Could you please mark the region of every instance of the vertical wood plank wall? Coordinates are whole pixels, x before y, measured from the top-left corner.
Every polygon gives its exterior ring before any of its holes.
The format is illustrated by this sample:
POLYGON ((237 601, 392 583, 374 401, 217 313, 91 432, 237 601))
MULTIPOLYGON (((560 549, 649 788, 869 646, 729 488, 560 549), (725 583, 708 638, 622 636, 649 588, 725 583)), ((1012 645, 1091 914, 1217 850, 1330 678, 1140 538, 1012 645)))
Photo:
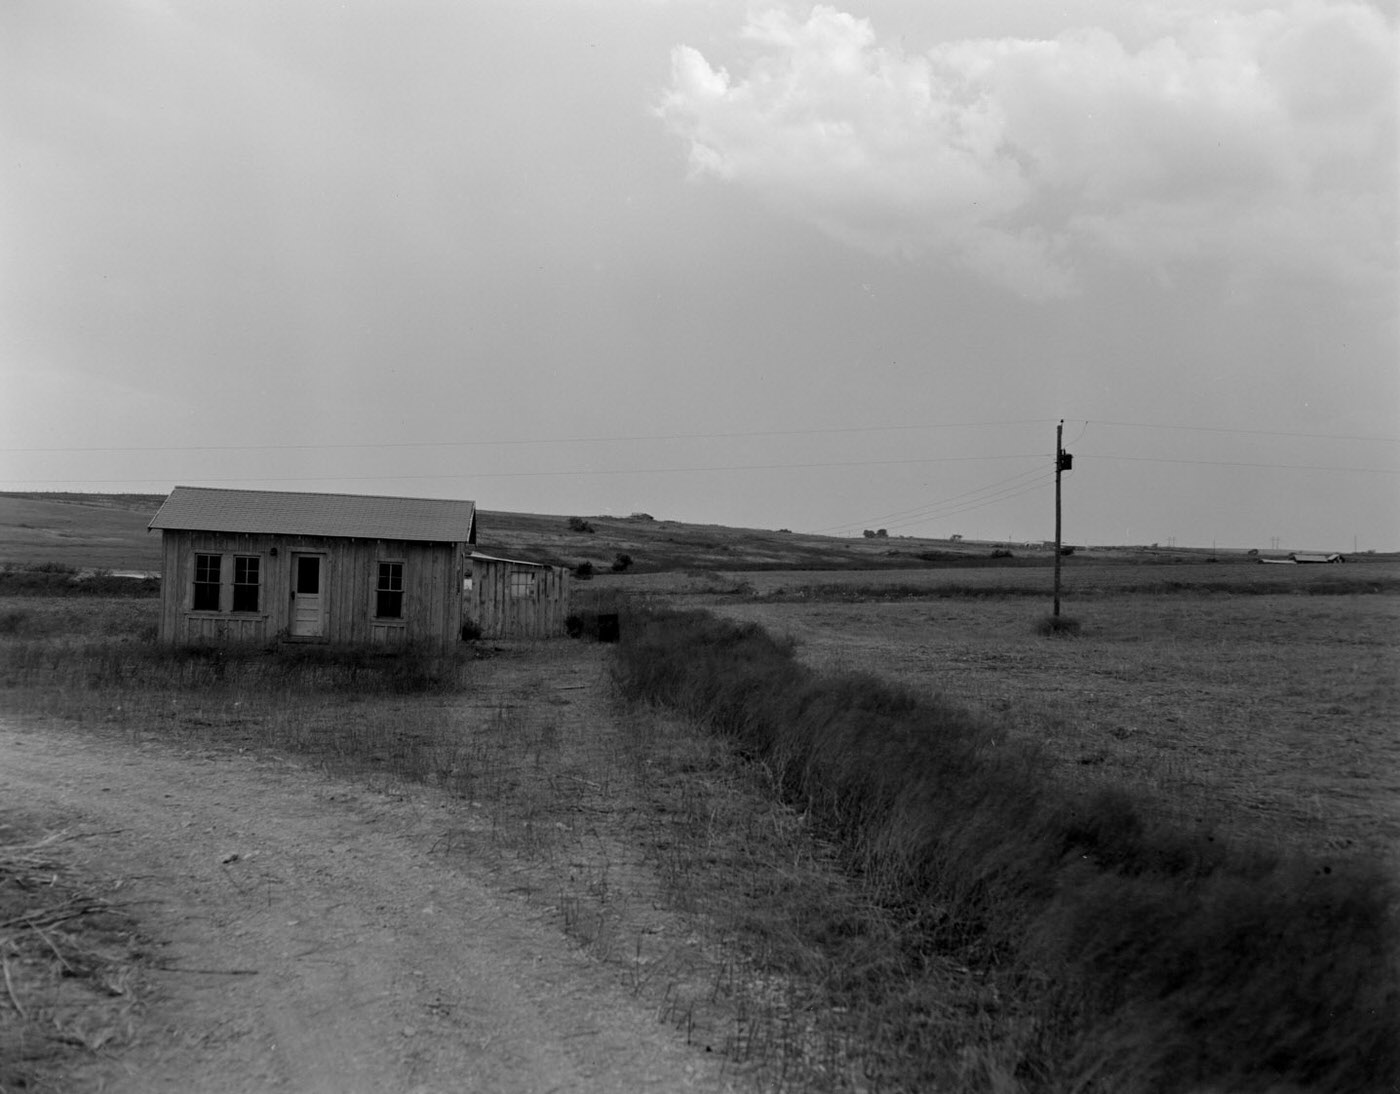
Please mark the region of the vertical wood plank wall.
POLYGON ((468 614, 481 629, 483 638, 540 638, 557 637, 565 634, 565 620, 568 616, 572 576, 566 568, 478 558, 471 560, 473 581, 468 614), (520 595, 512 589, 512 574, 534 574, 533 587, 528 595, 520 595))
POLYGON ((293 553, 314 553, 323 556, 321 586, 325 601, 323 642, 353 644, 454 643, 459 639, 462 620, 462 588, 468 572, 467 544, 186 532, 165 530, 162 534, 163 569, 159 637, 166 643, 237 642, 261 643, 289 637, 293 553), (193 612, 194 555, 206 553, 224 555, 226 570, 219 612, 193 612), (261 581, 258 612, 231 613, 231 559, 235 554, 260 558, 261 581), (379 561, 404 562, 403 620, 383 620, 374 618, 379 561))

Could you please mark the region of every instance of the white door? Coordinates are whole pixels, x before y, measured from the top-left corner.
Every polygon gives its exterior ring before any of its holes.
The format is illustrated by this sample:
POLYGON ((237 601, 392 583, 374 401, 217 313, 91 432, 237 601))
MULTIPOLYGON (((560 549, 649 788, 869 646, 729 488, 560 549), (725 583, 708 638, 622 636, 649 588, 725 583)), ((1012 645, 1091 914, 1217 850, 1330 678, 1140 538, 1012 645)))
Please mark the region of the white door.
POLYGON ((316 637, 323 635, 324 601, 322 590, 322 557, 318 555, 294 554, 292 558, 292 598, 290 632, 291 636, 316 637))

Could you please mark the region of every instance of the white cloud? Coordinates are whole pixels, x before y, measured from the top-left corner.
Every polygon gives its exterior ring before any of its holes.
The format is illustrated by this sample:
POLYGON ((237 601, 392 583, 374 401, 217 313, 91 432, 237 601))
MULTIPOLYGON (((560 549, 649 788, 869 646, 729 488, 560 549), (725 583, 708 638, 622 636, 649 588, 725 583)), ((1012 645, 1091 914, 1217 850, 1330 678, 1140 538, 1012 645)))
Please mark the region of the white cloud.
POLYGON ((967 39, 913 54, 881 41, 870 22, 822 5, 801 20, 778 9, 752 14, 742 34, 751 55, 737 77, 685 45, 672 51, 672 81, 657 110, 670 130, 688 141, 691 172, 746 187, 840 239, 881 253, 940 256, 1035 298, 1072 293, 1092 261, 1109 259, 1169 272, 1184 260, 1216 261, 1243 275, 1283 267, 1354 284, 1391 276, 1395 246, 1396 88, 1393 30, 1376 11, 1358 2, 1305 1, 1234 11, 1214 7, 1153 10, 1153 34, 1129 44, 1105 28, 1083 28, 1048 38, 967 39))

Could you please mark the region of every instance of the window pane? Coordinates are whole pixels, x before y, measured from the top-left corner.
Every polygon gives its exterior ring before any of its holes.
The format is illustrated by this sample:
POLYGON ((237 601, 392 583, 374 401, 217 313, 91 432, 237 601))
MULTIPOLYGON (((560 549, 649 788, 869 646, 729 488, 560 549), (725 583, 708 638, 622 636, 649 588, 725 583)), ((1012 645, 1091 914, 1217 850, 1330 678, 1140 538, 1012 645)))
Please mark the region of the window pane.
POLYGON ((258 557, 236 557, 234 563, 233 612, 258 612, 259 596, 260 561, 258 557))
POLYGON ((379 562, 377 568, 375 616, 382 619, 399 619, 403 617, 403 572, 404 564, 400 562, 379 562))
POLYGON ((302 595, 319 595, 320 560, 319 556, 301 556, 297 558, 295 592, 302 595))
POLYGON ((195 554, 195 577, 193 589, 192 609, 198 611, 219 611, 221 555, 195 554))

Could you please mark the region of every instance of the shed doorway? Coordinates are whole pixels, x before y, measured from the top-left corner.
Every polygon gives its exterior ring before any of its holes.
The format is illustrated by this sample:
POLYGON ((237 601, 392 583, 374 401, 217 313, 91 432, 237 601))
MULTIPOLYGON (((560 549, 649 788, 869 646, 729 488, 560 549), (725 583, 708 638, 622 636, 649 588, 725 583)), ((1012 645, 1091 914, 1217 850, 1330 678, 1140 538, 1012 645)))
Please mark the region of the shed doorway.
POLYGON ((290 634, 294 637, 321 637, 324 632, 325 605, 323 591, 322 556, 315 554, 293 554, 291 558, 292 574, 292 605, 290 625, 290 634))

